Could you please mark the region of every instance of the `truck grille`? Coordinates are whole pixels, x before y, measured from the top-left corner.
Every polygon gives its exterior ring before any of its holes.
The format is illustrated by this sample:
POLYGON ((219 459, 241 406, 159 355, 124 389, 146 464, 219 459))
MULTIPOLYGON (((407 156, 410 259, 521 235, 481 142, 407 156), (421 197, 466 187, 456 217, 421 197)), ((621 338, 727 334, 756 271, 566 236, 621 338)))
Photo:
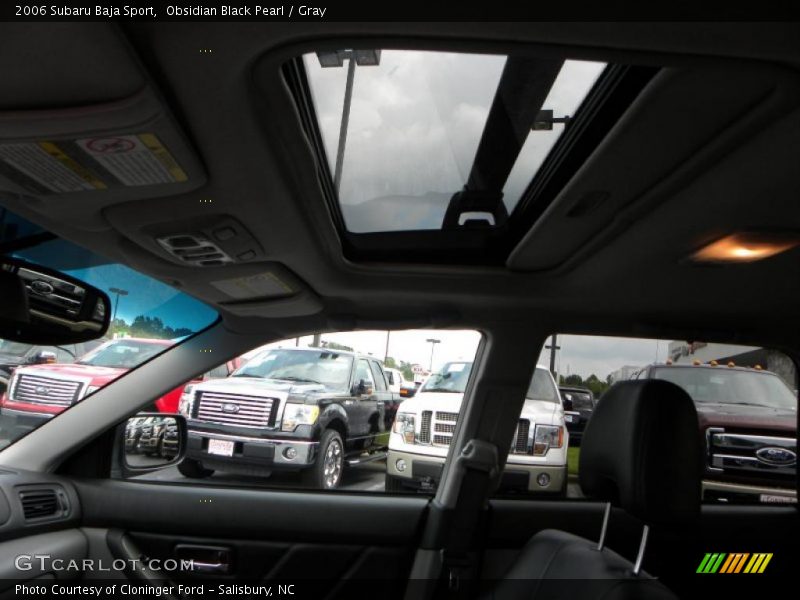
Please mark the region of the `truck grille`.
POLYGON ((794 481, 796 470, 797 442, 796 438, 780 437, 727 432, 715 429, 708 429, 707 436, 708 468, 712 471, 722 472, 745 477, 775 478, 794 481))
POLYGON ((11 399, 15 401, 51 406, 59 406, 66 407, 71 405, 78 400, 82 384, 78 381, 59 379, 28 374, 20 374, 11 393, 11 399))
POLYGON ((511 452, 515 454, 528 454, 529 452, 528 440, 530 428, 530 421, 526 419, 520 419, 517 426, 512 445, 511 452))
POLYGON ((420 431, 417 439, 418 443, 425 444, 430 444, 431 438, 431 433, 432 411, 423 411, 421 415, 421 420, 420 431))
POLYGON ((450 445, 456 426, 458 418, 458 413, 446 412, 442 412, 436 411, 433 423, 433 445, 446 446, 450 445))
POLYGON ((264 428, 274 426, 275 416, 278 400, 274 398, 254 396, 247 396, 228 393, 205 391, 199 391, 198 395, 197 410, 197 419, 202 421, 234 426, 254 428, 264 428))

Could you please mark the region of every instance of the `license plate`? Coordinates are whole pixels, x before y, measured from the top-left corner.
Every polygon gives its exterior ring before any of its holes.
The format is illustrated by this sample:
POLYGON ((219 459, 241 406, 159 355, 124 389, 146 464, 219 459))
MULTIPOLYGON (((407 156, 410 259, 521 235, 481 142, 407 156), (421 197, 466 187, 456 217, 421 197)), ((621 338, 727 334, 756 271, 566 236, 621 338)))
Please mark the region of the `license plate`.
POLYGON ((796 497, 774 495, 766 494, 760 494, 760 502, 765 503, 796 503, 797 501, 796 497))
POLYGON ((566 415, 564 416, 565 422, 572 423, 573 423, 573 415, 566 415))
POLYGON ((210 439, 208 445, 208 453, 211 454, 232 457, 234 450, 234 442, 230 441, 210 439))

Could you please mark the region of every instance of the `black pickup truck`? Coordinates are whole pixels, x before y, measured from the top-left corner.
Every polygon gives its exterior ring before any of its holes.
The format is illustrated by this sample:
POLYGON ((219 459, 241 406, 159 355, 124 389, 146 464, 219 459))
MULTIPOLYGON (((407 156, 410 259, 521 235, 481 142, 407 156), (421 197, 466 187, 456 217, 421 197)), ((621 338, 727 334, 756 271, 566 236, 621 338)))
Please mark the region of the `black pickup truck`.
POLYGON ((227 378, 186 386, 179 409, 188 419, 188 447, 186 457, 177 468, 186 477, 207 477, 217 470, 249 475, 269 476, 273 471, 300 471, 305 484, 313 488, 332 489, 339 486, 345 464, 378 458, 385 449, 390 425, 401 399, 390 391, 381 363, 373 357, 323 348, 279 348, 262 351, 227 378))
POLYGON ((633 375, 634 379, 663 379, 679 385, 693 398, 698 414, 699 430, 706 447, 705 473, 703 479, 703 495, 705 499, 729 502, 761 502, 765 503, 796 502, 797 416, 797 396, 778 375, 765 370, 731 365, 718 365, 713 361, 707 364, 652 364, 633 375))

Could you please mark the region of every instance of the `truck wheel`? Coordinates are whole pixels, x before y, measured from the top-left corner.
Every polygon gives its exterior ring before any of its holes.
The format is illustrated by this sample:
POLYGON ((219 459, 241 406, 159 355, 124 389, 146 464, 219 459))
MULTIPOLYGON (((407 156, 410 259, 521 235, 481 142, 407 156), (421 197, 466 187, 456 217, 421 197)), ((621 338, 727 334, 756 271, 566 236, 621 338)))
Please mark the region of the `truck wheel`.
POLYGON ((314 465, 304 471, 302 475, 303 483, 307 486, 316 489, 335 489, 340 485, 344 464, 344 447, 341 436, 337 431, 330 429, 324 432, 320 442, 318 455, 314 465))
POLYGON ((183 476, 191 478, 205 478, 211 476, 214 472, 214 470, 204 468, 200 462, 190 459, 185 459, 178 464, 178 470, 183 476))
POLYGON ((392 493, 398 493, 405 492, 406 488, 402 484, 399 479, 386 474, 385 479, 385 492, 392 493))

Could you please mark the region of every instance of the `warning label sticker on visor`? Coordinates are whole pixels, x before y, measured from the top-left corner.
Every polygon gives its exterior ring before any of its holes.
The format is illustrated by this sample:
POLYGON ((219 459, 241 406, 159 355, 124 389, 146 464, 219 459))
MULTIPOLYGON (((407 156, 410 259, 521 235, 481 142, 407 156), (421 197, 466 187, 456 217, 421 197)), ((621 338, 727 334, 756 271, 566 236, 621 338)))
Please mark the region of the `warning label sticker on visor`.
POLYGON ((13 143, 0 143, 0 176, 5 176, 33 193, 65 193, 107 189, 112 188, 177 183, 187 181, 188 176, 156 135, 151 133, 67 140, 13 143))

